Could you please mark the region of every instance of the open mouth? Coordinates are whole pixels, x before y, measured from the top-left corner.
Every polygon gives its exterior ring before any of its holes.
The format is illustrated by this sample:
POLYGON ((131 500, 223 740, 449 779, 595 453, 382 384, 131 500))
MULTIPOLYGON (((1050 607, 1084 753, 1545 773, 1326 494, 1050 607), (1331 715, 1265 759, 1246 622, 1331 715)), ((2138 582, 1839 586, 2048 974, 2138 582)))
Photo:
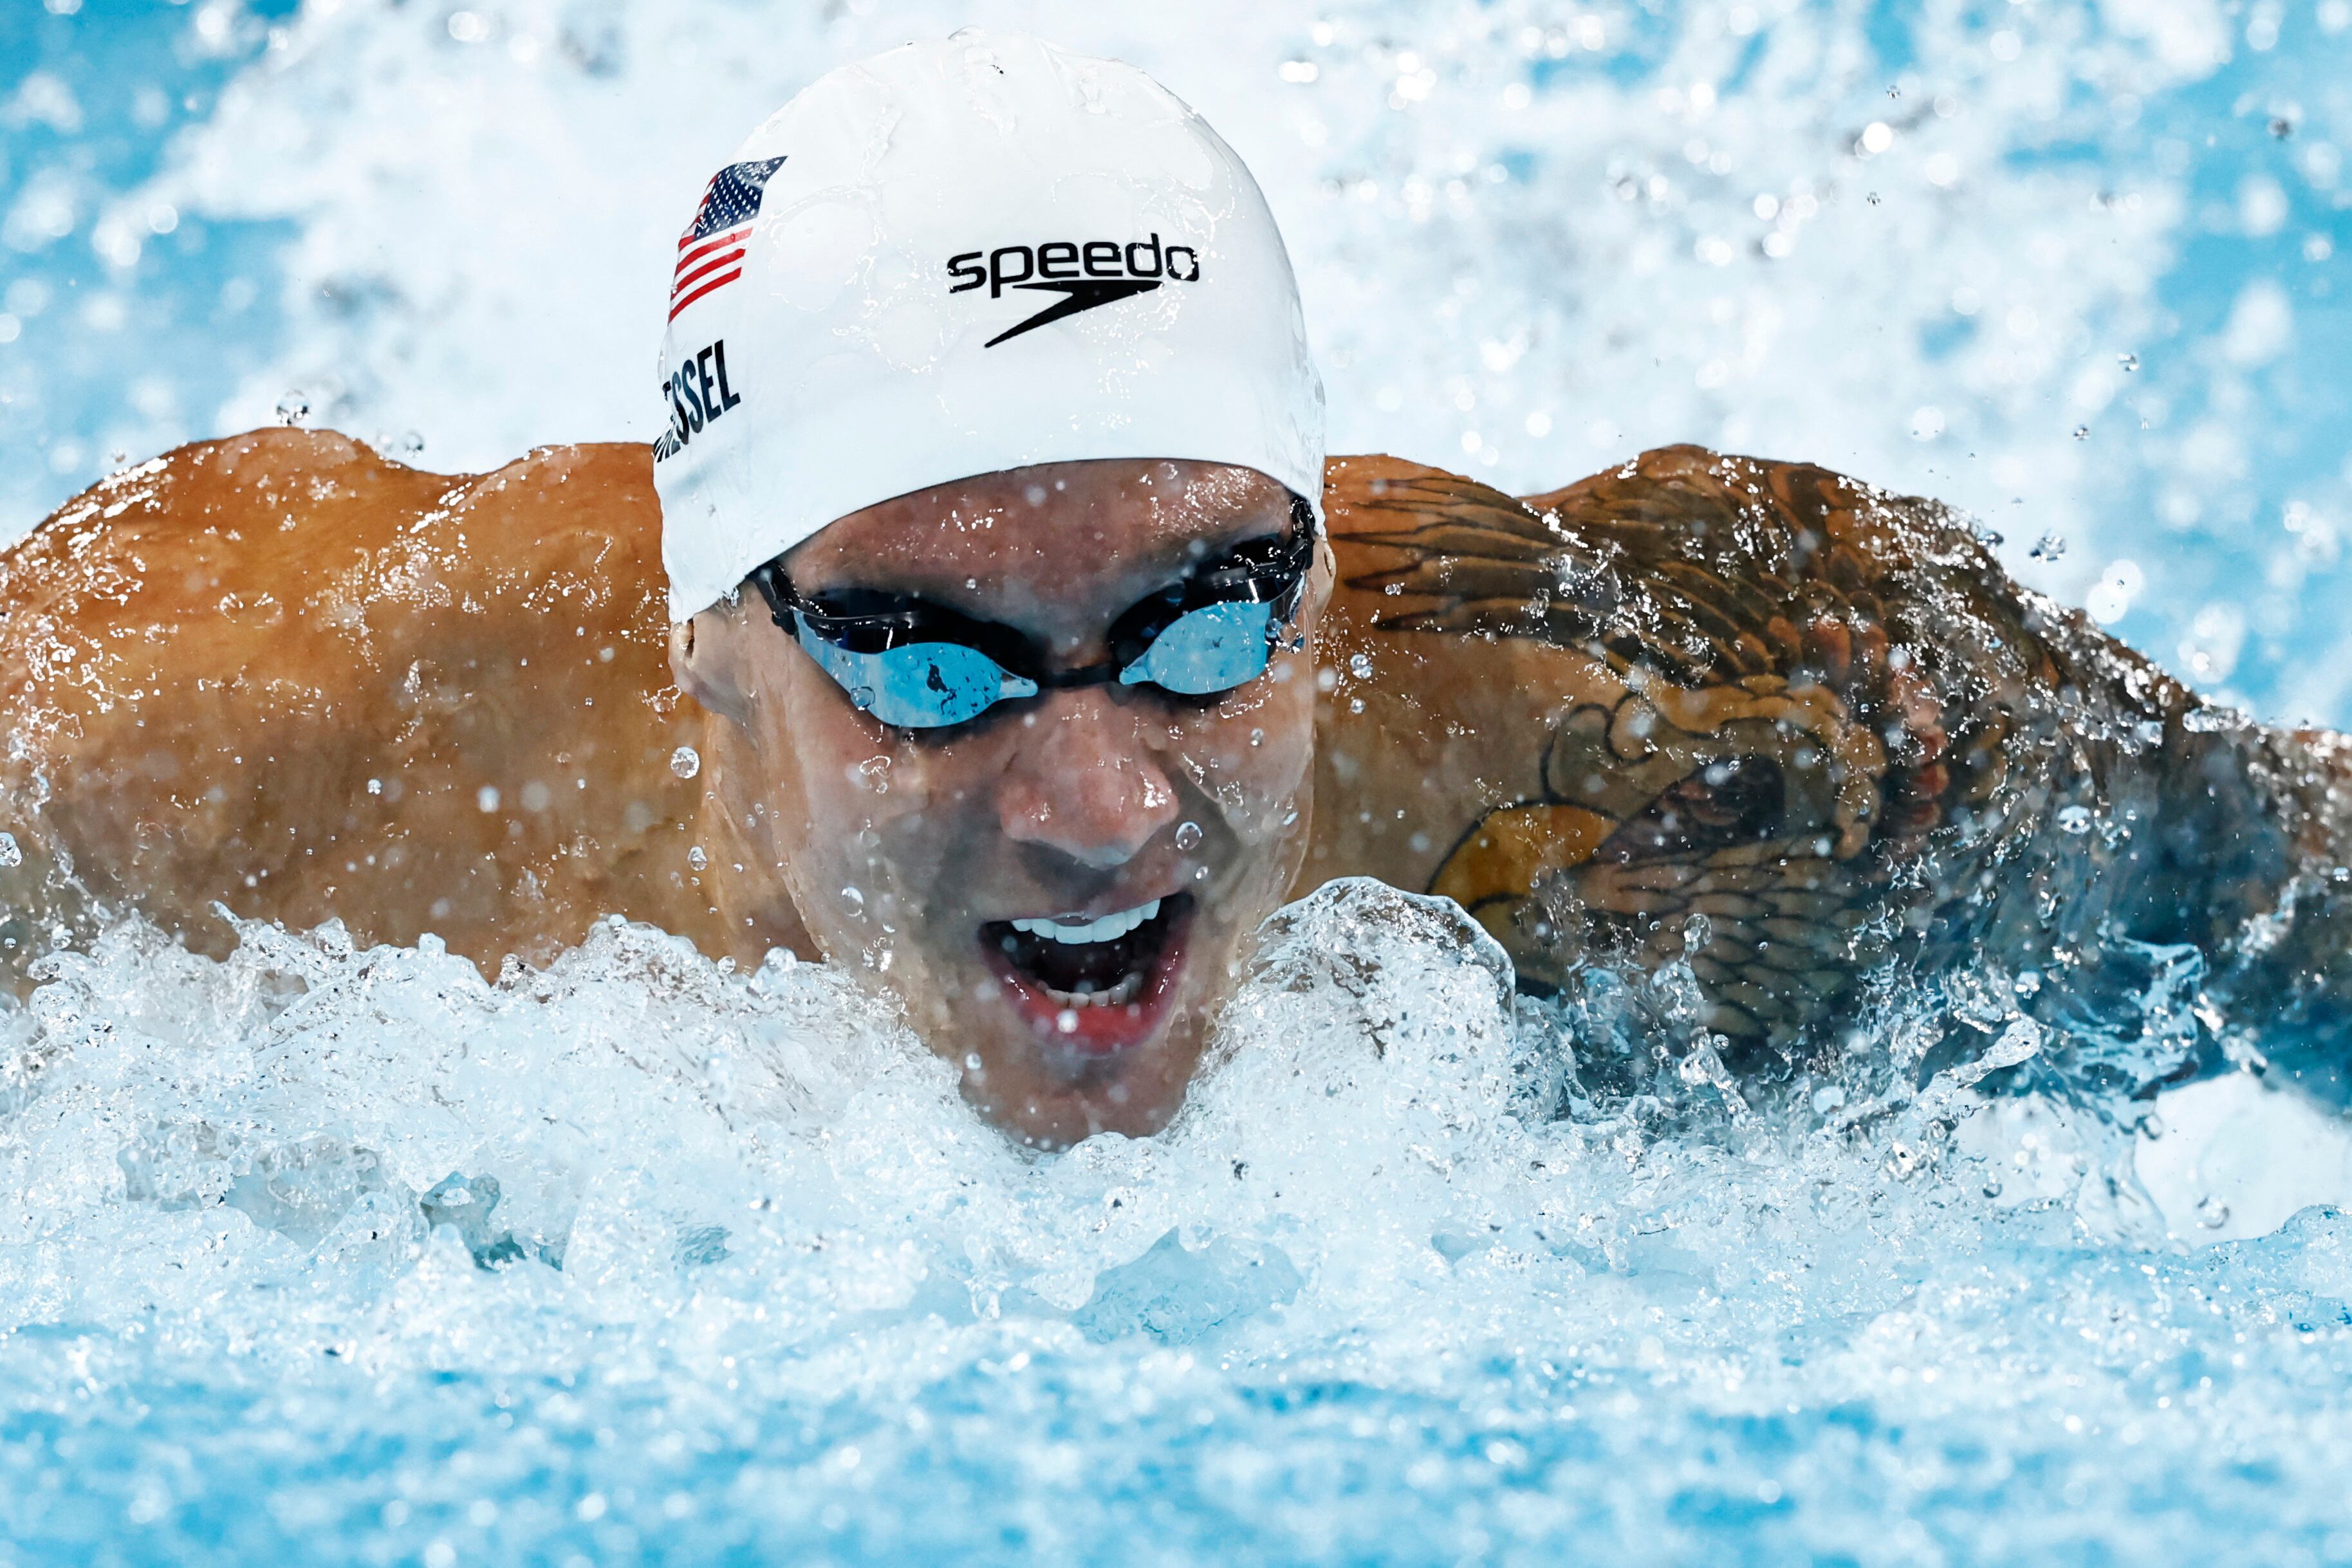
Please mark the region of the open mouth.
POLYGON ((1192 906, 1192 896, 1181 893, 1100 916, 1029 918, 985 923, 979 937, 993 971, 1011 993, 1015 1007, 1039 1031, 1090 1054, 1105 1054, 1140 1041, 1155 1030, 1182 957, 1182 936, 1192 906))

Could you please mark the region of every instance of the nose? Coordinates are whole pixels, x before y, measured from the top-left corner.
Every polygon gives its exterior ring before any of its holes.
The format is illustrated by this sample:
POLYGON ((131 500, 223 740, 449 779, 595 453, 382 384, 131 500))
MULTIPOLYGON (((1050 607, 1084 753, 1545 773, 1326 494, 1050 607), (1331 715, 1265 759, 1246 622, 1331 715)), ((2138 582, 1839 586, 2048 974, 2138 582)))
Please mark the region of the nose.
POLYGON ((1049 848, 1088 866, 1106 869, 1126 863, 1173 820, 1179 809, 1174 783, 1147 745, 1144 721, 1099 689, 1058 693, 1034 711, 1034 723, 1019 730, 1014 759, 1000 788, 998 804, 1002 830, 1010 840, 1049 848))

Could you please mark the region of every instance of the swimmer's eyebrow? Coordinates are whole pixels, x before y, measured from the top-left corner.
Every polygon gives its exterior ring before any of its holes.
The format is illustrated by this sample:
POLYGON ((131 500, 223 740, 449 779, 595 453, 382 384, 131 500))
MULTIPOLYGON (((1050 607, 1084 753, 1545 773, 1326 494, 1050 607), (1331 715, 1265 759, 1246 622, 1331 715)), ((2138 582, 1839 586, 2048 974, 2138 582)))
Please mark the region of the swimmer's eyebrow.
MULTIPOLYGON (((1167 571, 1138 594, 1136 602, 1233 565, 1237 555, 1253 546, 1291 540, 1298 531, 1318 532, 1310 507, 1294 495, 1284 504, 1253 504, 1228 514, 1210 534, 1196 534, 1179 546, 1182 559, 1169 561, 1167 571), (1217 537, 1226 524, 1235 530, 1230 537, 1217 537), (1257 532, 1244 532, 1253 523, 1264 525, 1257 532)), ((991 624, 1002 624, 969 602, 959 602, 954 585, 922 590, 900 586, 877 586, 867 579, 851 578, 810 588, 793 580, 786 566, 786 556, 780 556, 763 567, 812 600, 854 597, 877 606, 859 614, 886 614, 891 612, 879 601, 889 601, 908 609, 936 609, 991 624), (956 598, 939 597, 942 591, 956 598)))
MULTIPOLYGON (((860 602, 857 610, 844 610, 832 618, 845 620, 883 616, 917 610, 935 611, 1030 636, 1027 631, 965 606, 914 590, 877 586, 855 580, 811 589, 792 585, 811 601, 852 600, 860 602)), ((1270 528, 1265 531, 1214 544, 1182 562, 1138 594, 1129 608, 1194 581, 1234 568, 1244 551, 1259 545, 1277 546, 1295 537, 1290 530, 1270 528)), ((780 563, 772 563, 781 580, 791 581, 780 563)))

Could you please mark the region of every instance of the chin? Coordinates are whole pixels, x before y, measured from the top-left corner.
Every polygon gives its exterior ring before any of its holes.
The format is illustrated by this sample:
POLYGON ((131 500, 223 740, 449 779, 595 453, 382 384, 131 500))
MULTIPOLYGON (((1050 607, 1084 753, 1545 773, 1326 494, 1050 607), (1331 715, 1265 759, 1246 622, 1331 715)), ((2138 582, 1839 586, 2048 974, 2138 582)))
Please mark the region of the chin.
POLYGON ((1062 1148, 1099 1132, 1147 1137, 1163 1129, 1180 1111, 1229 985, 1235 933, 1230 921, 1210 918, 1188 894, 1161 900, 1162 908, 1096 954, 1052 952, 994 922, 983 926, 969 960, 934 967, 932 974, 947 980, 925 1009, 935 1024, 927 1033, 932 1050, 962 1068, 964 1095, 989 1119, 1032 1145, 1062 1148))

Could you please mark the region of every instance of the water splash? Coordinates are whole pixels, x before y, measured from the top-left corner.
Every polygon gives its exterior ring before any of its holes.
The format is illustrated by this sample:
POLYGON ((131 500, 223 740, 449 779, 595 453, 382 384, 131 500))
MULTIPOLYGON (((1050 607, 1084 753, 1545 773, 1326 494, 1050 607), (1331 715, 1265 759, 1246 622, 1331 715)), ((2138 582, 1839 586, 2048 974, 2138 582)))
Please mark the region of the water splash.
MULTIPOLYGON (((32 1000, 0 1016, 9 1063, 0 1127, 0 1512, 19 1552, 61 1558, 110 1535, 131 1561, 452 1552, 504 1558, 621 1549, 685 1562, 757 1538, 767 1553, 930 1554, 974 1550, 1099 1560, 1218 1561, 1239 1532, 1274 1555, 1434 1557, 1615 1544, 1629 1561, 1701 1549, 1904 1561, 1930 1535, 1965 1556, 2199 1542, 2221 1557, 2284 1548, 2352 1524, 2330 1479, 2352 1431, 2322 1392, 2352 1370, 2352 1233, 2316 1210, 2275 1237, 2189 1255, 2102 1241, 2081 1223, 2083 1189, 1992 1202, 1985 1166, 1934 1123, 1976 1124, 1986 1078, 2048 1057, 2042 1027, 2014 1018, 1912 1091, 1880 1071, 1765 1088, 1748 1107, 1601 1089, 1609 1047, 1586 1037, 1608 1007, 1517 998, 1493 941, 1444 902, 1343 883, 1280 915, 1193 1100, 1166 1135, 1042 1157, 1016 1149, 959 1103, 954 1074, 839 970, 787 960, 734 974, 660 933, 610 923, 542 974, 513 967, 496 985, 436 946, 355 951, 333 926, 307 938, 251 925, 226 961, 195 958, 135 925, 56 958, 32 1000), (2238 1463, 2210 1463, 2215 1426, 2231 1430, 2238 1463)), ((1887 1061, 1927 1003, 1914 997, 1869 1034, 1887 1061)), ((1625 1018, 1673 1003, 1616 996, 1625 1018)))

